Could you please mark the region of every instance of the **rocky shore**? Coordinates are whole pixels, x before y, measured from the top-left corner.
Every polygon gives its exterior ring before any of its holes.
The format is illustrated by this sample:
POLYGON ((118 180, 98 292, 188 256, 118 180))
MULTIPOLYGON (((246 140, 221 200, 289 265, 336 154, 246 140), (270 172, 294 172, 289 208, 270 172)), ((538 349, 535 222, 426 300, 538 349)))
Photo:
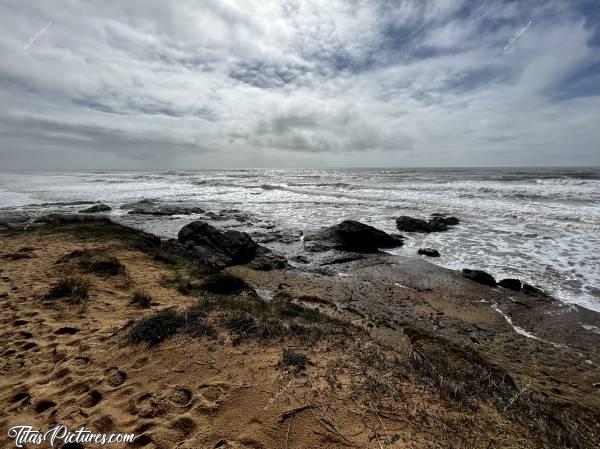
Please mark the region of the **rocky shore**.
MULTIPOLYGON (((600 405, 600 314, 579 307, 566 305, 518 279, 499 280, 473 266, 460 272, 437 267, 416 253, 413 257, 392 256, 379 250, 403 245, 410 236, 390 234, 356 221, 344 221, 327 228, 294 234, 236 209, 207 212, 192 205, 160 205, 148 200, 126 206, 120 218, 133 226, 153 217, 173 215, 179 228, 176 238, 163 239, 113 223, 106 215, 108 205, 92 204, 82 211, 33 217, 24 215, 0 216, 2 247, 2 332, 6 341, 0 349, 8 375, 2 384, 5 425, 16 416, 50 422, 59 418, 76 423, 118 422, 143 434, 147 447, 169 447, 169 434, 188 444, 195 440, 205 447, 292 447, 306 447, 362 447, 379 442, 379 447, 553 447, 598 448, 600 405), (152 313, 171 313, 167 322, 176 324, 183 307, 194 307, 196 300, 206 309, 192 339, 187 311, 184 325, 172 324, 175 341, 158 340, 167 352, 155 352, 149 339, 138 361, 131 361, 131 347, 122 344, 138 321, 152 313), (86 309, 71 310, 70 324, 60 321, 64 306, 49 302, 48 283, 72 271, 98 270, 98 266, 111 267, 110 275, 93 273, 92 301, 86 309), (302 370, 281 370, 281 351, 296 348, 314 364, 300 363, 302 370), (91 405, 98 397, 111 396, 128 384, 133 408, 119 405, 91 405), (97 375, 116 372, 125 380, 118 385, 97 383, 76 365, 82 359, 97 375), (416 413, 399 415, 397 399, 421 395, 422 400, 409 399, 416 413), (67 388, 82 392, 68 399, 76 406, 68 412, 58 398, 67 388), (161 400, 160 389, 176 389, 183 404, 161 400), (46 360, 31 382, 26 374, 40 357, 46 360), (370 383, 357 389, 353 373, 361 372, 370 383), (151 297, 126 300, 139 286, 151 297), (273 329, 286 329, 266 348, 259 341, 273 339, 273 329), (116 361, 107 362, 109 347, 119 347, 116 361), (331 393, 337 388, 349 395, 337 403, 331 393), (288 385, 295 385, 304 398, 288 394, 288 385), (261 404, 258 416, 247 409, 253 401, 261 404), (169 385, 160 382, 161 370, 168 369, 169 385), (49 394, 38 392, 45 381, 53 385, 49 394), (144 382, 154 385, 152 392, 137 391, 144 382), (105 315, 109 309, 115 316, 99 319, 91 311, 105 315), (53 360, 53 352, 65 352, 66 359, 53 360), (284 313, 271 322, 273 310, 284 313), (92 339, 98 350, 78 336, 92 339), (500 425, 504 435, 489 431, 500 425), (48 408, 38 405, 45 400, 54 404, 48 408), (108 254, 101 264, 94 256, 108 254), (325 388, 319 378, 334 382, 325 388), (226 424, 235 415, 240 424, 226 424), (122 271, 111 258, 124 262, 122 271), (369 370, 376 366, 384 370, 377 374, 369 370), (128 304, 146 304, 140 310, 128 304), (148 356, 157 358, 151 367, 148 356), (38 326, 49 330, 37 334, 38 326), (349 432, 357 426, 365 431, 349 432)), ((461 224, 457 218, 434 214, 429 221, 398 216, 397 227, 400 232, 446 232, 461 224)), ((422 248, 420 254, 435 257, 436 248, 422 248)), ((163 321, 156 321, 158 328, 167 330, 163 321)))

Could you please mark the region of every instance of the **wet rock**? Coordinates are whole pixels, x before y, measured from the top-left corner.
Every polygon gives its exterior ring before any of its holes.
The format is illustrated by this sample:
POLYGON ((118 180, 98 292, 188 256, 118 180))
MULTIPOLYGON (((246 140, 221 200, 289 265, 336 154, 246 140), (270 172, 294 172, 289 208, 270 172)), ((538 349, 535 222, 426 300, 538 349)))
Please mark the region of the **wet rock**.
POLYGON ((443 223, 447 226, 453 226, 457 225, 461 222, 458 218, 439 213, 435 213, 431 215, 432 219, 432 220, 436 220, 443 223))
POLYGON ((308 264, 310 261, 306 256, 300 255, 294 255, 291 260, 298 263, 304 264, 308 264))
POLYGON ((523 293, 534 296, 547 296, 545 292, 536 287, 526 283, 523 283, 521 289, 523 293))
POLYGON ((434 214, 429 221, 422 219, 406 216, 401 216, 396 219, 396 226, 400 231, 409 232, 427 233, 447 231, 450 226, 458 225, 459 221, 456 217, 443 216, 440 214, 434 214))
POLYGON ((521 289, 521 281, 518 279, 513 279, 507 278, 509 279, 503 279, 498 282, 499 286, 504 288, 516 291, 520 291, 521 289))
POLYGON ((299 241, 302 235, 302 231, 284 230, 274 230, 272 231, 256 231, 252 232, 253 239, 259 243, 266 243, 277 242, 287 244, 291 244, 299 241))
POLYGON ((202 221, 195 221, 182 228, 179 233, 177 240, 171 239, 163 243, 165 249, 179 255, 190 258, 208 267, 219 270, 228 266, 246 264, 253 269, 267 271, 267 270, 284 268, 288 265, 285 257, 257 244, 247 233, 233 230, 222 231, 202 221))
POLYGON ((390 235, 369 225, 364 224, 353 220, 347 220, 337 225, 306 234, 304 239, 305 249, 312 251, 322 251, 330 249, 337 249, 361 252, 374 252, 381 248, 389 248, 403 245, 402 239, 390 235))
POLYGON ((415 218, 407 216, 401 216, 396 219, 396 224, 397 228, 401 231, 408 232, 417 232, 426 233, 431 232, 428 222, 422 219, 415 218))
POLYGON ((187 225, 181 229, 178 235, 178 242, 185 246, 186 250, 197 259, 206 261, 208 266, 212 266, 216 263, 215 268, 221 268, 225 266, 243 264, 250 262, 255 257, 258 246, 249 235, 243 232, 232 230, 222 231, 202 221, 196 221, 187 225))
POLYGON ((246 265, 252 268, 261 271, 269 271, 273 269, 282 269, 287 267, 288 263, 285 257, 263 246, 259 246, 256 251, 254 258, 246 265))
POLYGON ((324 258, 320 263, 321 266, 340 264, 351 262, 358 260, 364 259, 364 255, 357 253, 345 253, 340 255, 336 255, 329 257, 324 258))
POLYGON ((211 220, 218 221, 222 221, 233 220, 237 221, 241 223, 245 223, 249 222, 252 218, 250 214, 241 211, 237 209, 222 209, 217 213, 210 211, 205 213, 206 217, 211 220))
POLYGON ((496 282, 493 276, 486 272, 481 270, 462 269, 463 276, 475 282, 485 285, 491 286, 495 286, 496 282))
POLYGON ((80 210, 79 212, 82 213, 94 213, 107 212, 112 210, 113 209, 109 206, 105 204, 101 203, 102 204, 97 204, 85 209, 80 210))
POLYGON ((420 255, 424 255, 430 257, 440 257, 440 253, 435 249, 431 248, 422 248, 418 250, 418 254, 420 255))
POLYGON ((150 206, 157 205, 157 201, 156 201, 152 199, 147 199, 147 198, 135 202, 122 204, 119 208, 123 210, 148 207, 150 206))
POLYGON ((181 206, 161 205, 160 206, 148 205, 150 206, 138 207, 128 212, 128 214, 137 215, 169 216, 174 215, 187 215, 204 213, 204 210, 198 207, 185 207, 181 206))
POLYGON ((110 219, 105 216, 92 215, 84 214, 50 214, 40 217, 34 221, 37 223, 56 224, 70 224, 93 223, 111 223, 110 219))

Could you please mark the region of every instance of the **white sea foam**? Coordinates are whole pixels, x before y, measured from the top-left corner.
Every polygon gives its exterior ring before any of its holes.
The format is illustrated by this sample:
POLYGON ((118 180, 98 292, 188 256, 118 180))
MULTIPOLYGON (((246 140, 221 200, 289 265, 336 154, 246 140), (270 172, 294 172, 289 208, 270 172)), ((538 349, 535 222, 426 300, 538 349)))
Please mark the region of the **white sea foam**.
POLYGON ((492 307, 494 310, 504 317, 507 322, 515 331, 515 332, 528 338, 529 338, 541 341, 542 340, 533 333, 529 332, 522 328, 514 324, 511 318, 500 309, 497 304, 493 304, 492 307))
MULTIPOLYGON (((186 201, 212 211, 233 207, 249 212, 260 218, 274 221, 283 228, 304 230, 337 223, 344 219, 356 219, 390 232, 396 232, 394 218, 404 214, 425 218, 435 211, 458 216, 463 222, 447 233, 409 234, 404 247, 391 250, 392 253, 414 255, 419 247, 433 247, 440 251, 441 257, 430 261, 452 269, 477 268, 491 272, 496 278, 515 277, 541 288, 565 301, 600 311, 600 171, 591 169, 529 170, 507 169, 477 169, 426 170, 379 169, 375 170, 280 170, 139 172, 16 174, 0 174, 0 207, 40 208, 28 205, 50 202, 101 201, 113 207, 113 214, 118 220, 127 219, 126 211, 118 210, 121 204, 151 197, 163 201, 186 201)), ((167 237, 174 236, 187 219, 148 217, 147 229, 167 237)))

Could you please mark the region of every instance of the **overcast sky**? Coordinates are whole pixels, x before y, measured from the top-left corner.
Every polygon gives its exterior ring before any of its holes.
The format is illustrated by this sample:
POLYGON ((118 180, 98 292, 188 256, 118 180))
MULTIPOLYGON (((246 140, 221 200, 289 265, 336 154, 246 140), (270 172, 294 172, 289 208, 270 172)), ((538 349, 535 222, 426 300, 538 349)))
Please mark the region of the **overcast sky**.
POLYGON ((461 0, 220 0, 43 1, 3 0, 0 4, 0 169, 134 169, 274 167, 600 165, 600 0, 465 1, 461 0))

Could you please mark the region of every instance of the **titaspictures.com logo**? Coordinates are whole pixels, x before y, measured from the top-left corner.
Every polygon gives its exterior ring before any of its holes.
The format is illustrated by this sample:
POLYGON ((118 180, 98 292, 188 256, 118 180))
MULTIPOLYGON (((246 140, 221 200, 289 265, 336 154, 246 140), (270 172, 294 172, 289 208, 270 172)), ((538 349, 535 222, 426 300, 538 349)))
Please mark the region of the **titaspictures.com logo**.
POLYGON ((137 435, 133 434, 113 433, 111 434, 95 433, 83 427, 71 432, 65 425, 58 425, 46 431, 42 431, 31 426, 25 425, 18 425, 10 428, 8 432, 8 437, 14 439, 15 447, 20 448, 25 444, 30 445, 40 445, 47 442, 52 448, 61 446, 68 443, 72 444, 79 443, 79 444, 90 443, 105 445, 121 443, 132 443, 137 435))

